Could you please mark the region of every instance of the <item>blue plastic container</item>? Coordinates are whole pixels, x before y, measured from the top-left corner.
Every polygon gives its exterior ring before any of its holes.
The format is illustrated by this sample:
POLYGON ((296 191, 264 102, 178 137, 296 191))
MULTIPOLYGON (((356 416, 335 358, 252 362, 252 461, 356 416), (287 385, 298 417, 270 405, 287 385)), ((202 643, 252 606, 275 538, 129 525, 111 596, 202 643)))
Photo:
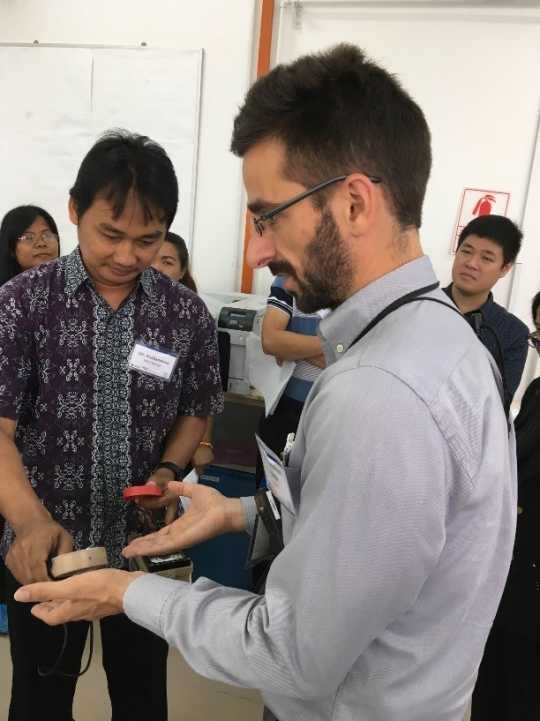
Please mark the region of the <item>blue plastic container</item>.
MULTIPOLYGON (((247 533, 235 533, 223 535, 194 547, 187 552, 194 563, 193 580, 201 576, 212 579, 224 585, 242 589, 251 589, 251 571, 245 567, 249 548, 250 538, 247 533)), ((209 466, 199 482, 216 489, 224 495, 230 497, 254 496, 255 491, 255 478, 253 474, 222 467, 209 466)))
POLYGON ((7 608, 5 604, 0 604, 0 634, 8 634, 8 627, 7 608))

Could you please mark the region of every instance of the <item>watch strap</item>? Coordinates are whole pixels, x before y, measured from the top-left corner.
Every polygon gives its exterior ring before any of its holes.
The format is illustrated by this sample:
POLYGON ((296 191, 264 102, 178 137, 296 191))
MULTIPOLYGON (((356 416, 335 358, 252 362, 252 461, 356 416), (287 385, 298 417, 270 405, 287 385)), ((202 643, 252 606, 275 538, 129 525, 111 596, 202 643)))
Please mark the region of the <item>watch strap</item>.
POLYGON ((173 462, 169 461, 164 461, 157 464, 153 471, 159 470, 157 469, 163 468, 167 469, 173 472, 175 481, 178 481, 183 479, 186 470, 173 462))

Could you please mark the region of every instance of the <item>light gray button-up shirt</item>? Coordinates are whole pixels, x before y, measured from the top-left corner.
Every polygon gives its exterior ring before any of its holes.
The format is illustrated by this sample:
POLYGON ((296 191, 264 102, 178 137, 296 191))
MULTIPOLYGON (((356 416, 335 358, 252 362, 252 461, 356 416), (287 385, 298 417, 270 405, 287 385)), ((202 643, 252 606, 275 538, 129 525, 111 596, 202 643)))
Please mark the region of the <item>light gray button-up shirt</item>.
MULTIPOLYGON (((320 324, 329 367, 317 380, 306 402, 287 474, 296 506, 294 516, 283 509, 285 547, 270 569, 265 596, 227 588, 201 578, 193 586, 148 575, 133 582, 124 599, 127 616, 175 645, 193 668, 209 678, 261 690, 266 706, 282 721, 461 721, 473 687, 479 662, 508 571, 514 538, 516 505, 515 455, 489 355, 466 322, 456 312, 425 300, 406 305, 382 320, 368 335, 350 349, 353 340, 380 311, 401 296, 436 281, 429 259, 423 256, 361 289, 320 324)), ((447 297, 437 290, 430 295, 448 303, 447 297)))

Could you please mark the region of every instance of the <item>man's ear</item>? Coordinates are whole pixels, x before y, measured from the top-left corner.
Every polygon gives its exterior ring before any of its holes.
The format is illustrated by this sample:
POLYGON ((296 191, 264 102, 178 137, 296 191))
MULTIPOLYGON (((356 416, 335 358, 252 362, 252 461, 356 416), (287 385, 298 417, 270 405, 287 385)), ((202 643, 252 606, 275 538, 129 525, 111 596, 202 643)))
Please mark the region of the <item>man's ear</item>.
POLYGON ((511 269, 513 267, 513 263, 512 262, 508 262, 508 263, 503 264, 500 274, 499 278, 501 279, 505 277, 511 269))
POLYGON ((347 195, 348 207, 348 214, 347 221, 355 231, 353 234, 365 232, 365 229, 371 220, 374 210, 375 204, 374 189, 368 178, 358 173, 354 173, 347 178, 345 182, 344 189, 347 195))
POLYGON ((79 218, 76 206, 74 199, 70 196, 68 204, 68 212, 70 220, 74 225, 78 226, 79 222, 79 218))

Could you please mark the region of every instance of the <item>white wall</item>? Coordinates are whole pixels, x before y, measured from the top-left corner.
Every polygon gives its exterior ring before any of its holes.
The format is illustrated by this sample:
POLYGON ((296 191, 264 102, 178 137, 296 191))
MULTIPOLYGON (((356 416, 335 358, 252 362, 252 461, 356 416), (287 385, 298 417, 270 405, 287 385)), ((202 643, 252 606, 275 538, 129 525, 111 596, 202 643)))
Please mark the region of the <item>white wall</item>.
MULTIPOLYGON (((516 272, 497 284, 494 291, 495 297, 531 327, 530 300, 540 288, 540 142, 538 134, 540 114, 540 3, 520 3, 495 0, 482 2, 448 2, 441 0, 375 2, 368 0, 333 2, 329 0, 308 0, 300 3, 301 11, 297 17, 294 3, 282 3, 275 24, 275 62, 287 62, 308 52, 315 52, 344 41, 356 43, 378 62, 396 74, 424 110, 432 132, 433 168, 424 206, 422 234, 424 249, 430 255, 441 283, 449 282, 452 262, 451 240, 463 188, 470 187, 507 191, 511 194, 508 216, 522 225, 525 237, 516 272)), ((523 381, 527 384, 538 367, 537 356, 532 350, 523 381)), ((257 273, 255 287, 260 293, 269 280, 262 271, 257 273)))
MULTIPOLYGON (((240 161, 228 152, 233 119, 250 83, 258 8, 257 0, 159 0, 155 2, 139 0, 0 0, 0 42, 30 43, 37 39, 42 43, 102 44, 107 45, 137 45, 144 41, 150 47, 192 49, 204 48, 205 54, 203 78, 198 178, 193 245, 193 269, 200 286, 206 290, 235 290, 238 286, 244 216, 240 161)), ((133 92, 138 93, 137 81, 134 77, 133 92)), ((69 184, 74 179, 66 179, 66 201, 69 184)), ((2 113, 9 112, 9 108, 2 107, 2 113)))

